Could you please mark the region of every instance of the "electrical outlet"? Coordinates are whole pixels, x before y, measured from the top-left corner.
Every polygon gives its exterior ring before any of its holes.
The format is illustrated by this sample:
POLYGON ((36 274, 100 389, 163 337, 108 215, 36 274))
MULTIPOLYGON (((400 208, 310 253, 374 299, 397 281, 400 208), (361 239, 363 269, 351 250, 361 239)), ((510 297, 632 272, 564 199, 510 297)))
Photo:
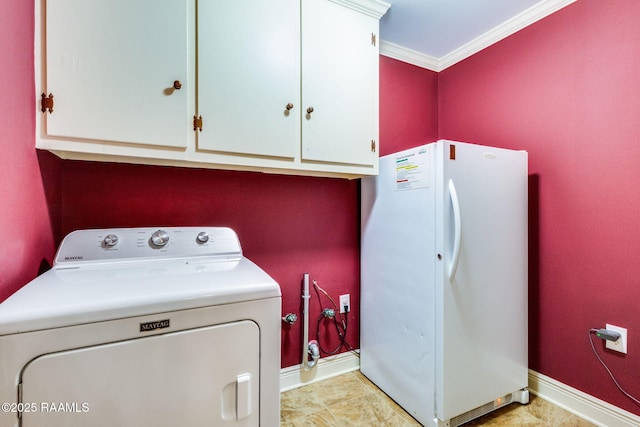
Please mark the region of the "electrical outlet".
POLYGON ((344 295, 340 295, 339 300, 340 298, 340 313, 344 313, 350 311, 350 294, 342 294, 344 295), (345 308, 346 306, 346 310, 345 312, 345 308))
POLYGON ((608 324, 606 324, 606 329, 617 332, 621 335, 619 339, 615 341, 611 341, 607 340, 606 343, 606 348, 622 353, 627 354, 627 330, 628 329, 608 324))

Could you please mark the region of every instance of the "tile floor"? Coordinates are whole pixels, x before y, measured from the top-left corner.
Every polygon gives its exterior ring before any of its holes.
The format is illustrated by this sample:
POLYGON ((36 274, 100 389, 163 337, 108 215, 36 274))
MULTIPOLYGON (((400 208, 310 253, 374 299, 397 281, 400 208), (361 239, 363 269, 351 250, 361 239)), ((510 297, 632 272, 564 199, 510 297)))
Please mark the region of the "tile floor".
MULTIPOLYGON (((289 391, 281 394, 281 427, 296 427, 307 426, 311 427, 384 426, 400 427, 421 426, 357 370, 355 371, 289 391)), ((479 426, 562 427, 593 427, 594 425, 531 394, 531 401, 528 405, 512 404, 465 424, 465 427, 479 426)))

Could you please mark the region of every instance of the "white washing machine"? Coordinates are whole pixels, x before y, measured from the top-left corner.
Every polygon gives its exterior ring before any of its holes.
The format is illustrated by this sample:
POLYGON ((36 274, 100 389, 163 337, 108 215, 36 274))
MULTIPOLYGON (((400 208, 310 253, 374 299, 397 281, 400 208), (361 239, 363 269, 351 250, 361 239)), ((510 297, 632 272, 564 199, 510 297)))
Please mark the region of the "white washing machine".
POLYGON ((32 281, 0 305, 0 426, 43 427, 114 427, 279 426, 279 407, 281 293, 278 284, 261 269, 244 257, 236 233, 229 228, 205 227, 83 230, 70 233, 61 244, 52 269, 32 281))

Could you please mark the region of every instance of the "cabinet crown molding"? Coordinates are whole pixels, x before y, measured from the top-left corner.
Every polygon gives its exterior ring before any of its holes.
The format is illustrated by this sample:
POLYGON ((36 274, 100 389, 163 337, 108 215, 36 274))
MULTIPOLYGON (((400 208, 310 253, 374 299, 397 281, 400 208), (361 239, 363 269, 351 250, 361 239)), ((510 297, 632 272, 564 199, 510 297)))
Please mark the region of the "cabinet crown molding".
POLYGON ((388 10, 392 5, 381 0, 328 0, 335 3, 348 7, 377 19, 380 19, 388 10))

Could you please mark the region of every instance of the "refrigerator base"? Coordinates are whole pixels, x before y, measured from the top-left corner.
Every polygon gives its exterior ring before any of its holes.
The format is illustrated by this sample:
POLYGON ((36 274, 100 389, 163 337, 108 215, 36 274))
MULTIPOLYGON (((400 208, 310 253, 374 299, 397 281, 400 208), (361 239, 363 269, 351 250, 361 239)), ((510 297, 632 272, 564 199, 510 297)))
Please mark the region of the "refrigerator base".
POLYGON ((504 396, 486 404, 462 414, 452 418, 446 422, 438 419, 434 419, 434 425, 438 427, 457 427, 463 424, 487 414, 493 411, 513 403, 529 404, 529 393, 528 389, 523 389, 504 396))

